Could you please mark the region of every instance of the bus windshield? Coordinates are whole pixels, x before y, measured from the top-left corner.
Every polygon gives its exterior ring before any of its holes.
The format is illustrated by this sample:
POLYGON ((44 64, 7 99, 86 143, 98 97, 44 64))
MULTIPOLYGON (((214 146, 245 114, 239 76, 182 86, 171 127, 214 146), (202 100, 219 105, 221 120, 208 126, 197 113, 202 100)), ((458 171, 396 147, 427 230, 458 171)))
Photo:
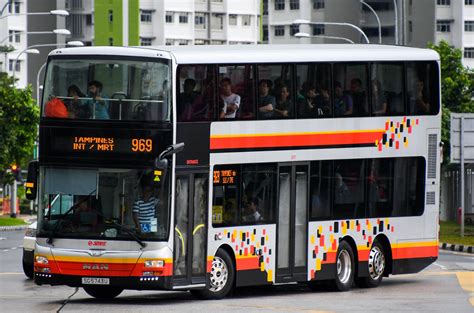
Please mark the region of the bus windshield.
POLYGON ((38 236, 53 238, 79 238, 90 239, 99 238, 111 240, 116 239, 132 239, 136 237, 142 240, 167 240, 169 224, 169 193, 166 189, 169 184, 164 184, 159 187, 155 186, 151 174, 145 171, 122 169, 81 169, 45 168, 41 170, 44 178, 41 190, 38 236))
POLYGON ((43 95, 43 104, 42 117, 49 118, 89 119, 136 121, 170 121, 170 92, 169 88, 170 76, 170 68, 168 60, 135 59, 131 58, 123 59, 59 58, 52 58, 48 64, 43 95))

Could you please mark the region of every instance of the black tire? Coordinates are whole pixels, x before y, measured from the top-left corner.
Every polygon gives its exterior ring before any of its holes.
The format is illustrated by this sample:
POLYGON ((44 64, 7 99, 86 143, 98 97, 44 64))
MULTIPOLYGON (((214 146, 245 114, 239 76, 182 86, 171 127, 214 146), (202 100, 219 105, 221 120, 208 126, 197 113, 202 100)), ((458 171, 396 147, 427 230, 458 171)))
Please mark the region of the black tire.
POLYGON ((83 286, 84 289, 86 293, 93 297, 100 299, 110 299, 114 298, 120 294, 123 290, 122 288, 113 287, 105 286, 83 286))
POLYGON ((355 264, 353 251, 350 245, 345 241, 341 241, 336 255, 336 263, 335 278, 333 282, 334 286, 337 291, 346 291, 350 290, 352 285, 354 281, 355 271, 355 264))
POLYGON ((208 288, 204 289, 196 290, 191 290, 191 292, 196 298, 201 299, 221 299, 230 293, 234 285, 235 271, 232 260, 228 253, 225 250, 219 249, 216 254, 213 261, 212 266, 211 272, 208 276, 208 288))
POLYGON ((359 277, 356 281, 357 285, 364 288, 374 288, 380 285, 382 281, 386 267, 386 258, 384 250, 382 245, 378 241, 374 241, 371 248, 369 254, 368 267, 369 277, 359 277))
POLYGON ((34 273, 34 265, 32 264, 27 263, 24 259, 22 262, 22 264, 24 273, 29 279, 33 279, 34 273))

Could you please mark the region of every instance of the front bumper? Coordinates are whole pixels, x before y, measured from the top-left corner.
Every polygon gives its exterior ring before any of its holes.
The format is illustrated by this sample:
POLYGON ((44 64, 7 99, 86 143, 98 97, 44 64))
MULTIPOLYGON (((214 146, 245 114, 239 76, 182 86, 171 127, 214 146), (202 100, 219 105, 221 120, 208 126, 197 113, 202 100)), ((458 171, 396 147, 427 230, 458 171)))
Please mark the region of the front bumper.
MULTIPOLYGON (((168 290, 172 289, 171 281, 171 277, 162 277, 158 276, 150 277, 107 277, 110 281, 110 285, 84 285, 82 282, 82 276, 51 274, 41 273, 35 272, 34 281, 37 285, 64 285, 72 287, 97 286, 108 286, 134 290, 168 290)), ((98 276, 96 277, 104 278, 104 276, 98 276)))

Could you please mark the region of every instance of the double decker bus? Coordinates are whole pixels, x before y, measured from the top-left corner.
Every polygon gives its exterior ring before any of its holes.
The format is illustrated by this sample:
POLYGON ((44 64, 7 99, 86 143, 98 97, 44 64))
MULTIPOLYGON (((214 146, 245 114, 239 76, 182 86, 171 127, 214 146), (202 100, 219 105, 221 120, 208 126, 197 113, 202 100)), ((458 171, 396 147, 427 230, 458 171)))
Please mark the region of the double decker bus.
POLYGON ((88 294, 101 298, 114 298, 125 289, 148 290, 189 290, 199 298, 223 298, 236 286, 265 285, 305 282, 312 288, 321 280, 331 281, 338 290, 348 291, 355 281, 361 287, 377 287, 389 275, 418 272, 436 260, 438 253, 440 118, 439 56, 433 50, 375 45, 283 45, 279 46, 93 47, 59 49, 49 54, 45 78, 40 125, 39 161, 31 162, 26 192, 31 198, 39 198, 38 226, 34 268, 36 284, 83 287, 88 294))

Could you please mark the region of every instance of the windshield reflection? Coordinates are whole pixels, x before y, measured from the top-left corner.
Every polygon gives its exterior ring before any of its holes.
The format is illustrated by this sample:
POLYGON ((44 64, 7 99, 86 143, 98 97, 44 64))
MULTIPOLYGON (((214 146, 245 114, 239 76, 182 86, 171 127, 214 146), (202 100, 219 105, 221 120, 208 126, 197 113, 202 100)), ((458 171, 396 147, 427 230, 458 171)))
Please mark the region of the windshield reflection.
POLYGON ((138 240, 135 237, 145 240, 166 240, 168 236, 169 218, 168 182, 160 187, 153 184, 153 178, 150 172, 138 170, 106 169, 68 169, 46 168, 41 171, 45 181, 42 186, 43 191, 38 230, 38 235, 52 239, 57 238, 101 238, 138 240))

